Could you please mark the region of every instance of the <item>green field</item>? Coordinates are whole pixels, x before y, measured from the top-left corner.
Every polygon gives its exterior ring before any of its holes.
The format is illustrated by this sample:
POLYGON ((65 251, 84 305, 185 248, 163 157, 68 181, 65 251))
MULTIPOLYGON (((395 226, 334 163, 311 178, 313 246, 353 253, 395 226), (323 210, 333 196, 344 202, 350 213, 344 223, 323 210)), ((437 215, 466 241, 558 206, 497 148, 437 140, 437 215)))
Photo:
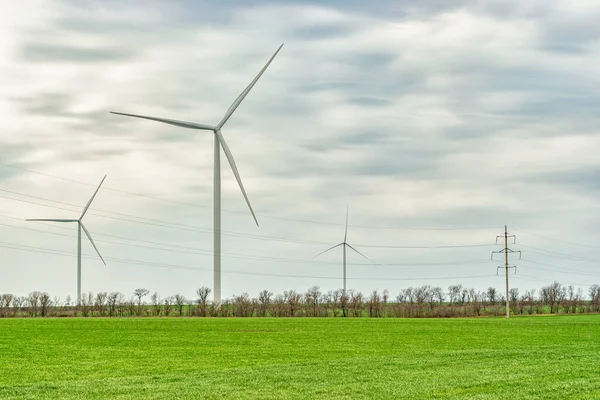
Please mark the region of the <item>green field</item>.
POLYGON ((600 399, 600 315, 469 319, 277 319, 273 318, 231 319, 177 319, 0 319, 0 398, 121 399, 154 399, 241 398, 256 399, 405 398, 600 399))

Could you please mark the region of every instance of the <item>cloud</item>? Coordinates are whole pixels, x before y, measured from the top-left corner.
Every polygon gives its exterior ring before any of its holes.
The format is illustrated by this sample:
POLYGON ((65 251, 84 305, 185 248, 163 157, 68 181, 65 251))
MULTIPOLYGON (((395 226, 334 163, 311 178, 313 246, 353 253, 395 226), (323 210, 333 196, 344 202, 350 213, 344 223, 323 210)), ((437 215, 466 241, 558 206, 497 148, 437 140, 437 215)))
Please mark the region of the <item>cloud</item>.
MULTIPOLYGON (((283 50, 223 130, 261 225, 257 230, 223 155, 222 164, 224 252, 292 260, 284 262, 224 257, 224 294, 255 292, 266 287, 274 291, 320 285, 327 290, 338 287, 340 282, 243 275, 227 275, 227 271, 329 275, 337 273, 330 265, 305 261, 339 239, 347 203, 350 207, 353 243, 365 245, 491 243, 504 225, 552 237, 566 233, 577 243, 597 233, 597 211, 598 97, 597 6, 584 2, 429 1, 419 2, 265 2, 260 3, 148 2, 144 8, 121 2, 61 2, 35 10, 10 6, 11 18, 31 11, 27 24, 7 21, 0 29, 4 95, 1 101, 0 162, 46 173, 42 175, 6 167, 0 170, 0 188, 74 205, 84 201, 97 180, 107 172, 107 181, 92 208, 120 214, 90 213, 92 232, 209 250, 204 256, 105 243, 99 244, 107 257, 153 261, 201 268, 193 271, 114 263, 105 269, 86 259, 86 289, 130 291, 143 285, 166 294, 180 291, 192 296, 196 287, 211 284, 213 134, 108 114, 111 110, 215 124, 282 41, 283 50), (388 228, 486 228, 462 231, 383 229, 388 228), (54 176, 85 182, 90 185, 61 180, 54 176)), ((7 262, 43 279, 23 282, 16 272, 6 276, 8 286, 20 293, 39 289, 44 281, 52 293, 73 293, 65 258, 40 259, 35 253, 11 251, 7 262)), ((436 251, 365 248, 380 263, 488 260, 488 248, 436 251)), ((437 269, 355 268, 354 277, 447 277, 437 269)), ((73 245, 42 233, 20 236, 6 226, 0 240, 71 250, 73 245)), ((3 198, 4 214, 17 218, 63 211, 59 209, 3 198)), ((360 291, 385 286, 393 292, 408 282, 353 281, 360 291)), ((441 285, 460 283, 486 288, 494 282, 482 278, 469 282, 435 282, 441 285)), ((523 234, 524 243, 540 247, 553 243, 523 234)), ((556 251, 585 255, 587 250, 565 246, 556 251)), ((458 271, 478 276, 483 265, 458 271)), ((538 262, 565 262, 533 254, 538 262)), ((427 278, 409 285, 431 283, 427 278)))
POLYGON ((57 46, 52 44, 42 43, 29 43, 22 48, 22 53, 23 61, 28 62, 58 62, 81 63, 96 63, 114 61, 122 61, 134 57, 129 50, 113 48, 84 48, 69 46, 57 46))

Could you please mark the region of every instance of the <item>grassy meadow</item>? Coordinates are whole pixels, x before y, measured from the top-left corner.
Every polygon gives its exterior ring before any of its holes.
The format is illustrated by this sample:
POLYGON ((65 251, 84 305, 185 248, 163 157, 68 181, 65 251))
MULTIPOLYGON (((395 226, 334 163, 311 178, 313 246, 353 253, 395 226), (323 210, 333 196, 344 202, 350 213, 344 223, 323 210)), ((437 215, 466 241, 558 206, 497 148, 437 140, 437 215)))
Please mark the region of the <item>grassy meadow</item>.
POLYGON ((77 319, 0 319, 0 398, 5 399, 199 399, 301 399, 362 398, 385 399, 409 398, 438 399, 468 398, 477 399, 600 399, 600 315, 578 315, 473 319, 403 319, 219 318, 77 319))

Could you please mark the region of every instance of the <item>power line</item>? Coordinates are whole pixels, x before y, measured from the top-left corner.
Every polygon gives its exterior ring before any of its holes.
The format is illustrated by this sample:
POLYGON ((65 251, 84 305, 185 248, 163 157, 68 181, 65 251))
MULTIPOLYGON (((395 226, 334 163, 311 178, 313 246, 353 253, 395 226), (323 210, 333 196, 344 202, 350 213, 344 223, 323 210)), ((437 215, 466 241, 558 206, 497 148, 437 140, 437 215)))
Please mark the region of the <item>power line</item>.
POLYGON ((486 247, 495 246, 492 244, 475 244, 453 245, 449 245, 413 246, 391 245, 376 245, 360 244, 356 244, 357 247, 381 248, 398 249, 442 249, 463 248, 486 247))
MULTIPOLYGON (((204 270, 209 271, 209 268, 194 267, 176 264, 158 263, 111 257, 106 257, 111 261, 119 263, 135 265, 144 265, 154 267, 190 270, 204 270)), ((7 242, 1 242, 0 247, 15 250, 72 257, 75 253, 59 250, 23 245, 7 242)), ((461 277, 457 276, 433 277, 407 278, 375 278, 371 277, 355 278, 348 278, 359 280, 389 280, 394 281, 435 280, 461 279, 482 278, 489 277, 492 275, 473 275, 461 277)), ((229 271, 225 273, 252 275, 271 276, 298 278, 323 279, 339 279, 339 277, 325 276, 279 274, 259 273, 239 271, 229 271)), ((411 266, 436 265, 467 264, 467 260, 453 263, 426 263, 404 264, 396 264, 394 265, 411 266)), ((517 276, 515 278, 537 281, 543 281, 552 282, 551 280, 523 275, 521 273, 521 277, 517 276)), ((582 275, 596 276, 585 271, 571 270, 582 275)), ((544 263, 540 263, 529 260, 522 260, 529 263, 552 266, 544 263)), ((96 258, 85 253, 82 257, 90 259, 96 258)), ((70 236, 51 232, 39 231, 44 233, 57 234, 63 236, 70 236)), ((592 286, 588 284, 570 283, 576 285, 592 286)), ((102 234, 95 234, 102 237, 102 234)), ((478 260, 473 260, 474 264, 478 260)), ((29 230, 31 228, 22 228, 29 230)), ((387 264, 388 267, 393 264, 387 264)), ((177 247, 187 247, 181 246, 174 246, 177 247)), ((5 226, 14 227, 9 225, 5 226)), ((561 267, 553 266, 559 268, 561 267)))
POLYGON ((570 271, 570 272, 588 274, 593 272, 581 270, 565 267, 555 265, 546 263, 544 262, 539 262, 526 259, 524 259, 521 261, 528 263, 550 267, 557 268, 561 270, 570 271))
POLYGON ((586 257, 569 254, 556 252, 538 248, 531 246, 520 245, 521 247, 529 249, 534 253, 544 256, 551 256, 551 257, 567 259, 573 261, 584 261, 589 262, 600 263, 600 260, 593 259, 586 257))
POLYGON ((563 243, 571 245, 580 246, 590 248, 600 249, 600 246, 596 245, 592 245, 573 242, 567 241, 560 239, 558 239, 547 236, 536 234, 530 232, 526 232, 521 230, 512 230, 523 233, 529 235, 561 243, 563 243))
MULTIPOLYGON (((125 246, 149 249, 151 250, 210 256, 213 254, 212 250, 203 249, 185 246, 167 244, 151 241, 134 239, 120 236, 93 233, 97 236, 101 236, 114 238, 148 244, 148 245, 133 244, 101 239, 96 241, 103 243, 107 243, 125 246), (168 247, 166 248, 157 248, 156 246, 168 247)), ((229 258, 261 261, 308 264, 338 265, 338 262, 295 259, 237 253, 225 252, 223 254, 229 258)), ((463 261, 447 262, 441 263, 437 262, 421 263, 405 263, 401 264, 391 263, 380 263, 376 264, 368 263, 348 263, 348 265, 359 266, 407 267, 430 266, 467 265, 481 264, 483 260, 465 260, 463 261)), ((73 238, 76 236, 60 233, 41 230, 27 227, 23 227, 0 223, 1 226, 59 236, 73 238)), ((69 230, 67 227, 62 229, 69 230)))
MULTIPOLYGON (((115 262, 125 264, 140 265, 171 269, 178 269, 196 271, 213 271, 209 268, 194 267, 176 264, 149 262, 138 260, 125 259, 110 257, 106 257, 106 259, 115 262)), ((426 277, 412 278, 366 277, 348 278, 355 280, 392 281, 438 280, 455 279, 471 279, 489 277, 489 275, 471 275, 473 276, 451 277, 426 277)), ((14 244, 5 242, 1 242, 0 247, 5 248, 31 252, 65 256, 72 256, 76 254, 74 253, 54 250, 50 249, 24 245, 14 244)), ((293 278, 322 279, 338 280, 340 277, 328 276, 298 275, 288 274, 263 273, 233 270, 229 270, 222 273, 234 274, 264 276, 287 277, 293 278)), ((83 257, 89 259, 96 258, 84 253, 83 257)))
MULTIPOLYGON (((481 230, 486 230, 497 229, 493 227, 474 227, 454 228, 442 227, 426 228, 404 227, 373 226, 361 225, 351 225, 355 228, 389 230, 410 231, 458 231, 481 230)), ((112 188, 108 187, 104 187, 105 190, 146 198, 154 200, 186 206, 205 209, 212 209, 212 207, 178 201, 170 199, 138 193, 112 188)), ((95 184, 58 176, 30 169, 4 163, 0 163, 0 166, 21 170, 27 172, 65 181, 90 186, 95 186, 95 184)), ((344 224, 321 221, 274 216, 266 214, 257 214, 262 218, 294 222, 332 226, 344 226, 344 224)), ((221 209, 225 212, 242 215, 246 215, 246 212, 221 209)))
MULTIPOLYGON (((558 269, 552 269, 536 267, 528 267, 534 269, 551 272, 555 272, 557 273, 573 275, 573 274, 585 276, 591 276, 600 277, 600 273, 587 272, 581 271, 575 271, 571 269, 562 268, 563 270, 559 267, 548 265, 543 263, 528 261, 529 263, 533 263, 533 264, 551 267, 560 268, 558 269)), ((527 260, 522 260, 525 261, 527 260)))
MULTIPOLYGON (((543 278, 535 277, 527 275, 526 275, 521 274, 515 277, 517 279, 521 279, 538 282, 541 281, 551 283, 555 282, 552 280, 547 279, 543 278)), ((566 284, 589 287, 594 285, 592 284, 584 283, 566 282, 565 281, 566 284)))
MULTIPOLYGON (((115 213, 104 211, 102 212, 115 214, 126 215, 132 218, 142 219, 147 221, 141 221, 125 218, 99 214, 90 210, 89 214, 104 218, 128 222, 165 228, 204 233, 212 235, 213 233, 212 229, 186 224, 175 223, 166 221, 157 220, 120 213, 115 213)), ((229 236, 250 238, 251 239, 277 241, 295 243, 322 245, 328 244, 328 242, 323 242, 303 240, 297 240, 278 237, 273 237, 235 232, 228 232, 222 231, 223 235, 229 236)), ((72 212, 76 212, 74 210, 22 199, 18 199, 0 195, 0 198, 51 208, 72 212)), ((45 199, 45 201, 53 202, 53 200, 45 199)))
MULTIPOLYGON (((195 225, 175 223, 161 220, 142 217, 124 213, 119 213, 102 210, 90 211, 89 214, 104 218, 165 228, 204 233, 212 235, 213 233, 212 229, 200 227, 195 225), (107 215, 97 214, 98 211, 109 214, 120 215, 117 217, 107 215), (135 218, 142 221, 135 220, 129 218, 135 218)), ((327 245, 331 243, 325 242, 310 240, 303 240, 243 233, 230 231, 220 231, 225 236, 239 237, 251 239, 316 245, 327 245)), ((458 248, 481 247, 486 247, 493 246, 489 244, 440 245, 413 246, 357 244, 357 246, 373 248, 408 249, 447 249, 458 248)), ((74 210, 42 203, 0 195, 0 198, 66 211, 75 212, 74 210)), ((46 198, 13 192, 0 189, 0 191, 7 192, 44 201, 51 202, 75 207, 75 205, 63 202, 59 202, 46 198)))

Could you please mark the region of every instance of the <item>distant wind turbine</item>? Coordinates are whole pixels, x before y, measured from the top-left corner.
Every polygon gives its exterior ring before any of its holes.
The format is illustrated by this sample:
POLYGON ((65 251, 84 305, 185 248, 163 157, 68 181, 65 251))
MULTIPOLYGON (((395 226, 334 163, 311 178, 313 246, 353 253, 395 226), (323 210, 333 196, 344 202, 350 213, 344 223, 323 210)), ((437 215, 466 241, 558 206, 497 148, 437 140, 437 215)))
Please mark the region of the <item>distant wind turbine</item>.
POLYGON ((363 257, 369 261, 374 262, 360 252, 348 243, 347 244, 348 222, 348 207, 347 205, 346 221, 344 238, 343 242, 333 246, 322 252, 318 254, 312 258, 316 258, 323 254, 340 246, 342 246, 343 250, 343 293, 346 294, 347 287, 346 282, 346 247, 350 248, 363 257))
POLYGON ((111 111, 111 113, 121 115, 151 120, 185 128, 212 131, 214 134, 214 189, 213 199, 214 205, 213 227, 214 265, 214 276, 213 299, 216 304, 220 304, 221 300, 221 184, 220 161, 220 148, 222 147, 246 202, 255 221, 258 227, 258 222, 242 183, 239 173, 232 154, 221 133, 221 129, 229 119, 271 63, 283 46, 283 43, 277 50, 258 74, 237 98, 229 108, 221 120, 217 125, 208 125, 176 120, 111 111))
POLYGON ((84 208, 81 216, 77 219, 27 219, 27 221, 39 221, 56 222, 67 223, 76 222, 78 226, 77 265, 77 305, 81 304, 81 233, 83 228, 83 230, 105 266, 106 264, 94 242, 89 232, 82 222, 82 220, 99 190, 106 177, 106 174, 100 183, 100 184, 84 208))

